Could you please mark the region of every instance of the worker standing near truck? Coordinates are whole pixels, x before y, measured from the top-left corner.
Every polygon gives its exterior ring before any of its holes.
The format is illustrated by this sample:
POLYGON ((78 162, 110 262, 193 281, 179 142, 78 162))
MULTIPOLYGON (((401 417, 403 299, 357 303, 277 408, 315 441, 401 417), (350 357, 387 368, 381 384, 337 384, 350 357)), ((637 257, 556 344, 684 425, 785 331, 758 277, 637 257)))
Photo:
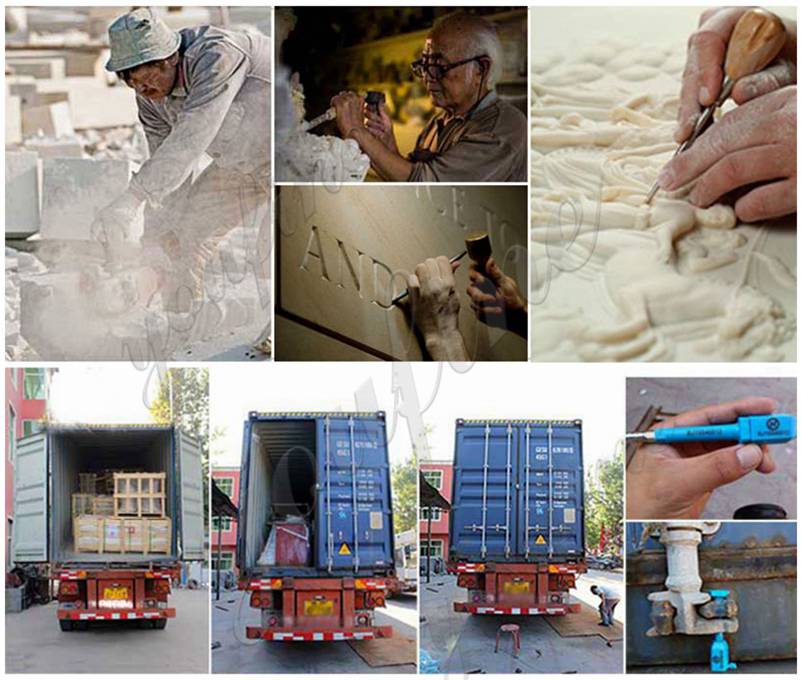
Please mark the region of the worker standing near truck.
POLYGON ((270 157, 268 113, 270 109, 270 42, 264 35, 243 31, 229 31, 206 25, 174 31, 147 8, 138 8, 119 17, 109 27, 110 58, 105 67, 136 91, 136 102, 151 156, 129 182, 129 188, 98 213, 92 231, 104 244, 110 264, 117 267, 126 265, 121 260, 125 242, 130 242, 132 227, 141 205, 145 203, 144 261, 158 272, 164 308, 171 312, 197 312, 203 301, 203 273, 222 239, 237 226, 267 230, 269 213, 270 157))
POLYGON ((620 601, 620 597, 618 593, 612 589, 606 586, 591 585, 590 591, 601 599, 598 607, 601 619, 598 625, 607 626, 613 626, 613 620, 614 610, 620 601))

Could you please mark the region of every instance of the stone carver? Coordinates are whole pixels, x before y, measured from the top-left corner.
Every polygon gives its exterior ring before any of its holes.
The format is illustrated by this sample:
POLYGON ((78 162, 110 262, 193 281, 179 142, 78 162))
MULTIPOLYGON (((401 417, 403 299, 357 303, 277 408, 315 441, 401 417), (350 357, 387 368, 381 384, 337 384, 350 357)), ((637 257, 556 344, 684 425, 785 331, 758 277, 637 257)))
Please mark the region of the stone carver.
POLYGON ((423 129, 411 154, 406 158, 399 152, 390 118, 383 103, 368 109, 364 97, 352 92, 343 92, 333 98, 331 104, 336 109, 338 127, 343 137, 355 140, 370 159, 373 168, 382 179, 389 181, 432 182, 525 182, 527 178, 527 124, 525 115, 498 95, 494 87, 502 71, 502 46, 494 25, 482 17, 458 11, 439 19, 428 35, 420 59, 411 64, 414 75, 423 80, 438 112, 423 129))

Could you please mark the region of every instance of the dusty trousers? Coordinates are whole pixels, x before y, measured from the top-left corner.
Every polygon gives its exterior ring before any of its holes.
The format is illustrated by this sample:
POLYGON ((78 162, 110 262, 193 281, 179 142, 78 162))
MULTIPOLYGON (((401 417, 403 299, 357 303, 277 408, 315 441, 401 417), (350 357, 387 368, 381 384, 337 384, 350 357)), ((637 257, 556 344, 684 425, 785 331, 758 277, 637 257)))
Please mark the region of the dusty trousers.
POLYGON ((203 304, 206 296, 204 288, 204 271, 217 252, 220 242, 235 228, 243 226, 247 235, 255 235, 258 251, 247 265, 254 267, 256 275, 265 274, 269 266, 270 248, 269 215, 269 173, 265 165, 263 172, 247 174, 220 167, 213 163, 193 181, 191 177, 176 191, 171 194, 160 208, 146 209, 143 243, 147 263, 158 272, 163 306, 166 311, 180 313, 197 312, 203 304))

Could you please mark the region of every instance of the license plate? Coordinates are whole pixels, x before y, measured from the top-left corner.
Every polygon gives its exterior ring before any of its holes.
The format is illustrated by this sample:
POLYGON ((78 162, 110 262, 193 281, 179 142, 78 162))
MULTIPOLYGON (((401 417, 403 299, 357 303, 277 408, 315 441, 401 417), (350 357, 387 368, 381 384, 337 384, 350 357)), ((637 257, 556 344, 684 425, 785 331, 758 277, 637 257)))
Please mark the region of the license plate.
POLYGON ((128 600, 128 587, 112 587, 110 588, 104 588, 104 600, 128 600))
POLYGON ((529 592, 529 585, 530 585, 528 581, 524 581, 520 582, 504 582, 504 592, 509 593, 516 593, 529 592))
POLYGON ((329 600, 308 600, 304 602, 304 613, 309 616, 329 616, 333 615, 333 601, 329 600))

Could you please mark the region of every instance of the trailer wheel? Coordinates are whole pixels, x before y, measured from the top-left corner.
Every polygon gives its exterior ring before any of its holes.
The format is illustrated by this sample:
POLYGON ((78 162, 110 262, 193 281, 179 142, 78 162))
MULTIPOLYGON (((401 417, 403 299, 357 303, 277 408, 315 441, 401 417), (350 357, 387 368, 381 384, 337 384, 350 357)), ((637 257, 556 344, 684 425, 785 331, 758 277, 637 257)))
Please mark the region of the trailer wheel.
POLYGON ((161 618, 153 621, 153 625, 155 629, 165 629, 168 621, 166 618, 161 618))
POLYGON ((73 621, 66 619, 59 619, 59 624, 61 631, 68 632, 73 631, 73 621))

